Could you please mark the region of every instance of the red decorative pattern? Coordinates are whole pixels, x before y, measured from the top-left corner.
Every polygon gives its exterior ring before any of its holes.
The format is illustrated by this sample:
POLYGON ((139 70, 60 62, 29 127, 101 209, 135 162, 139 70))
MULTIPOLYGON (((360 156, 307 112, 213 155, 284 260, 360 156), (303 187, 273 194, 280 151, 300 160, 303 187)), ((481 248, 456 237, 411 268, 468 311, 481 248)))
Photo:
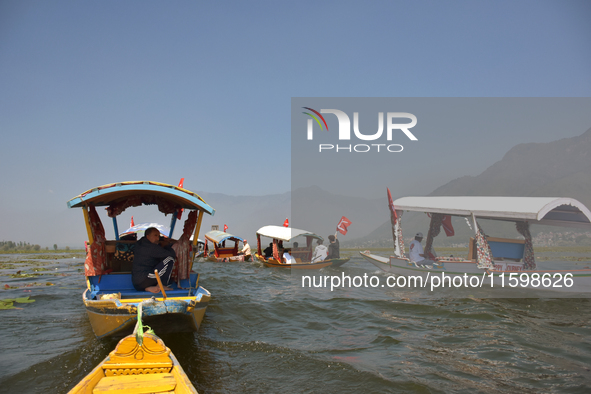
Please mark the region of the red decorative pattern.
POLYGON ((118 216, 128 208, 144 205, 157 205, 160 212, 167 214, 171 214, 182 208, 178 205, 173 203, 168 200, 158 196, 150 195, 142 195, 140 196, 137 195, 113 202, 107 209, 108 216, 112 218, 118 216))
POLYGON ((85 262, 85 276, 91 276, 102 275, 107 270, 106 263, 105 241, 106 241, 104 229, 95 207, 91 205, 88 210, 90 225, 92 231, 93 237, 92 243, 88 249, 88 250, 85 262))
POLYGON ((478 223, 478 230, 476 234, 477 258, 477 264, 478 268, 483 269, 495 269, 492 260, 492 253, 483 231, 478 223))

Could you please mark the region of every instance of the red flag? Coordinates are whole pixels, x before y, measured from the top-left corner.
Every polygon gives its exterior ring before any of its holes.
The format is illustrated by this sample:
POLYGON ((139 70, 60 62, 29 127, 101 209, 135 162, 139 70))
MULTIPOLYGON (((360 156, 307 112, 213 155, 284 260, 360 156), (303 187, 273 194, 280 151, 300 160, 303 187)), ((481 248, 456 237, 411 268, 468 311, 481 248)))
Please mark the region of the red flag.
POLYGON ((444 230, 446 234, 446 236, 453 236, 455 233, 451 220, 451 216, 445 214, 442 218, 442 225, 444 230))
POLYGON ((289 223, 288 218, 286 218, 283 224, 284 227, 289 227, 289 223))
MULTIPOLYGON (((183 211, 182 207, 178 212, 177 216, 177 220, 180 220, 183 212, 183 211)), ((179 183, 178 186, 178 187, 183 188, 184 182, 184 178, 181 178, 179 183)))
POLYGON ((346 235, 347 231, 348 231, 347 228, 352 222, 344 216, 342 216, 337 226, 336 230, 340 232, 341 234, 346 235))
POLYGON ((130 227, 134 227, 135 226, 133 218, 133 217, 132 215, 131 220, 130 227))
POLYGON ((224 225, 224 232, 226 232, 228 228, 228 227, 225 223, 224 225))

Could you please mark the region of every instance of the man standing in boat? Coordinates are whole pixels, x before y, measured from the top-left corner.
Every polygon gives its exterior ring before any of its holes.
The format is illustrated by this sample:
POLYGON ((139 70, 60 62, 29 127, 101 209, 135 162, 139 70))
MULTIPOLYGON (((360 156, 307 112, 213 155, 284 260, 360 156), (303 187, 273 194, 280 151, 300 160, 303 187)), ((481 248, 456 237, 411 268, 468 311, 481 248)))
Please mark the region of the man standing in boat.
POLYGON ((154 227, 150 227, 145 231, 145 235, 137 242, 134 248, 134 257, 132 271, 132 282, 135 289, 139 291, 146 291, 157 294, 160 290, 154 271, 157 270, 165 291, 171 289, 166 287, 170 281, 171 274, 176 257, 175 251, 173 250, 169 239, 165 239, 162 247, 159 243, 160 241, 160 233, 158 229, 154 227))
POLYGON ((244 256, 244 260, 246 261, 250 261, 251 259, 251 248, 246 239, 244 239, 243 242, 243 247, 240 253, 242 253, 244 256))
POLYGON ((328 253, 326 259, 326 260, 335 259, 339 259, 340 257, 340 246, 335 232, 335 235, 329 235, 328 238, 330 243, 328 247, 328 253))

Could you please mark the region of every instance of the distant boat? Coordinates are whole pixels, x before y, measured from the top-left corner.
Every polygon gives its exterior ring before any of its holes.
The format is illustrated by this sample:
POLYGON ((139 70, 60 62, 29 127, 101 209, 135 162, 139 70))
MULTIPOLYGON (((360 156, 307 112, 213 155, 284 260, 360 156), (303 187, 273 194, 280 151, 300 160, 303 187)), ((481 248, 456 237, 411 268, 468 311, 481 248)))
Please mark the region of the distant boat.
POLYGON ((123 232, 119 234, 120 239, 130 239, 137 240, 143 237, 145 230, 151 227, 157 228, 163 237, 169 237, 170 233, 170 228, 165 226, 158 223, 143 223, 132 226, 123 232))
POLYGON ((197 240, 203 216, 207 214, 213 215, 216 211, 196 194, 180 187, 156 182, 137 181, 110 184, 91 189, 68 201, 68 207, 83 209, 89 241, 88 253, 85 264, 85 272, 87 287, 82 297, 94 333, 99 337, 114 335, 125 335, 131 332, 135 324, 138 303, 148 300, 154 300, 144 306, 145 322, 158 333, 190 331, 198 330, 211 296, 209 291, 198 285, 199 275, 191 270, 197 250, 197 241, 189 241, 191 235, 197 240), (177 257, 172 274, 175 281, 166 295, 134 290, 131 278, 131 266, 134 240, 120 240, 116 217, 126 209, 140 205, 157 205, 161 212, 172 215, 169 235, 173 234, 178 212, 183 209, 192 211, 187 215, 182 233, 178 240, 173 239, 177 257), (113 220, 115 240, 108 240, 95 207, 106 207, 107 213, 113 220))
POLYGON ((197 394, 197 391, 190 381, 183 369, 174 355, 161 339, 153 333, 143 333, 143 327, 138 328, 141 324, 141 311, 134 334, 121 339, 115 349, 96 367, 73 388, 69 392, 69 394, 134 393, 190 393, 197 394))
POLYGON ((423 278, 444 273, 449 276, 462 276, 482 278, 481 287, 524 288, 544 291, 591 292, 591 268, 585 267, 570 269, 566 267, 539 268, 535 261, 531 235, 529 228, 531 224, 547 225, 579 228, 591 230, 591 212, 579 201, 569 198, 531 197, 485 197, 463 196, 461 197, 406 197, 395 200, 391 205, 395 254, 389 257, 380 256, 367 251, 359 252, 363 258, 386 272, 405 276, 418 275, 423 278), (436 256, 432 246, 434 238, 438 235, 443 224, 444 216, 453 216, 465 218, 474 230, 475 236, 470 238, 468 257, 454 257, 436 256), (424 252, 430 258, 417 262, 412 261, 405 255, 400 221, 403 211, 428 213, 431 219, 424 252), (488 219, 515 223, 517 232, 525 239, 516 239, 492 237, 485 235, 479 224, 477 219, 488 219))
POLYGON ((268 225, 261 228, 257 231, 257 248, 256 258, 266 266, 271 267, 298 269, 318 269, 330 266, 335 262, 341 265, 350 259, 335 259, 312 263, 313 245, 313 240, 323 240, 322 237, 314 233, 304 230, 281 226, 268 225), (265 257, 262 251, 261 237, 267 237, 272 239, 273 247, 273 256, 268 258, 265 257), (281 250, 288 247, 285 242, 292 242, 291 248, 292 254, 296 261, 296 264, 286 264, 282 262, 282 255, 281 250), (301 238, 303 246, 299 246, 295 247, 293 241, 297 238, 301 238))
POLYGON ((238 246, 240 242, 244 242, 243 238, 218 230, 213 230, 206 233, 204 236, 206 242, 204 255, 206 259, 210 261, 225 262, 233 261, 234 262, 244 262, 247 258, 244 254, 240 254, 238 246), (234 242, 231 246, 226 245, 226 242, 234 242), (212 248, 208 247, 211 242, 212 248))

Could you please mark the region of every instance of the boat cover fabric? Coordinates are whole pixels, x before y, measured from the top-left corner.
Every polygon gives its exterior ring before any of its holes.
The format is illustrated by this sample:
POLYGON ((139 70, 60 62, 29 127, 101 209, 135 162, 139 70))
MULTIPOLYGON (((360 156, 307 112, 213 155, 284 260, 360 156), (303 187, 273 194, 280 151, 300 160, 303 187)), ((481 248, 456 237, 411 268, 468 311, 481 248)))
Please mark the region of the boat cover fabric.
POLYGON ((134 195, 124 199, 112 202, 107 209, 108 216, 112 218, 117 216, 130 207, 135 207, 143 205, 157 205, 160 212, 167 214, 171 214, 181 209, 181 207, 165 198, 154 195, 134 195))
POLYGON ((493 269, 494 267, 492 260, 492 253, 489 245, 486 239, 484 232, 478 223, 478 230, 475 235, 476 239, 477 255, 477 264, 478 268, 483 269, 493 269))
POLYGON ((401 220, 403 213, 402 211, 397 211, 397 215, 395 217, 391 215, 392 227, 393 238, 394 244, 394 248, 396 251, 396 246, 398 243, 398 249, 400 252, 400 258, 404 258, 405 248, 402 231, 401 220), (398 228, 395 227, 398 222, 398 228))
POLYGON ((442 214, 431 214, 431 220, 427 238, 425 247, 424 252, 426 258, 433 259, 436 257, 432 247, 434 238, 440 234, 441 227, 443 216, 442 214))
POLYGON ((89 218, 93 239, 91 244, 88 250, 85 262, 85 276, 91 276, 102 275, 106 270, 106 259, 105 240, 106 242, 105 232, 102 223, 94 205, 89 205, 89 218))
POLYGON ((288 242, 292 239, 299 236, 310 236, 316 239, 323 239, 322 237, 314 233, 304 230, 297 229, 293 228, 288 228, 281 226, 269 225, 261 228, 256 232, 262 236, 263 236, 280 240, 288 242))
POLYGON ((184 224, 183 233, 176 243, 173 245, 177 258, 175 266, 173 268, 172 276, 173 280, 180 280, 189 278, 191 266, 190 251, 191 253, 191 245, 190 238, 195 228, 198 215, 196 210, 190 212, 184 224))
POLYGON ((535 270, 536 266, 533 246, 531 234, 529 230, 529 222, 525 221, 526 222, 516 222, 516 228, 519 233, 524 236, 525 240, 525 247, 523 259, 523 268, 526 270, 535 270))
POLYGON ((481 196, 428 196, 426 197, 403 197, 394 201, 395 208, 402 210, 419 212, 440 213, 450 215, 470 217, 473 213, 477 218, 490 219, 498 219, 512 221, 522 221, 527 220, 538 224, 585 228, 591 228, 591 211, 580 202, 572 198, 556 197, 514 197, 492 196, 487 197, 481 196))

